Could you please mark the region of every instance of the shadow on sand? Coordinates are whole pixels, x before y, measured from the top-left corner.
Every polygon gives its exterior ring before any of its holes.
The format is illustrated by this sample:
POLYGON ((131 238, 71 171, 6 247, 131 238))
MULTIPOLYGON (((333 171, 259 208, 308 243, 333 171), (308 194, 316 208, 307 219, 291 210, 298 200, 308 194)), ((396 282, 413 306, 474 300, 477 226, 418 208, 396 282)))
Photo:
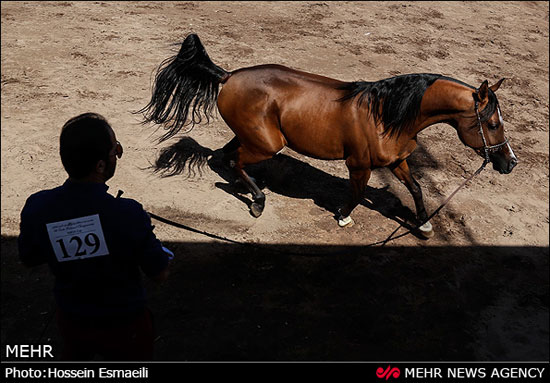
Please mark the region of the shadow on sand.
MULTIPOLYGON (((247 173, 255 179, 260 189, 268 188, 272 192, 291 198, 312 200, 316 205, 332 213, 335 219, 338 215, 338 209, 344 205, 350 192, 348 179, 332 175, 296 158, 283 154, 278 154, 272 158, 257 164, 246 166, 247 173)), ((206 165, 226 182, 216 182, 215 186, 238 199, 250 207, 252 201, 249 191, 240 183, 235 181, 234 173, 223 162, 223 153, 222 149, 213 150, 203 146, 190 137, 184 136, 178 141, 163 149, 157 161, 151 168, 164 177, 179 175, 185 175, 191 177, 201 173, 201 169, 206 165)), ((408 230, 414 229, 417 223, 415 212, 403 204, 401 200, 389 190, 389 186, 378 188, 367 186, 364 198, 360 204, 398 223, 408 230)), ((420 170, 427 168, 437 168, 438 164, 420 145, 415 154, 411 159, 422 158, 420 170)), ((419 233, 413 230, 413 235, 421 239, 425 239, 419 233)), ((392 180, 386 178, 387 183, 399 181, 392 176, 392 180)))

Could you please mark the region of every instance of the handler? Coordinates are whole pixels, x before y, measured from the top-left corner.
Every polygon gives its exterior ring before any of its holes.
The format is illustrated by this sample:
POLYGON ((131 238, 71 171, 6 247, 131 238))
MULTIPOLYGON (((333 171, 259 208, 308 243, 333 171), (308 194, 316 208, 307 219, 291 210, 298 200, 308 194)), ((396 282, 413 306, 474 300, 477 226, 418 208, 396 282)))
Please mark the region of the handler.
POLYGON ((140 203, 130 199, 114 197, 107 193, 108 186, 104 183, 114 175, 118 159, 122 156, 123 150, 108 122, 99 114, 87 113, 72 118, 63 126, 60 137, 60 154, 62 163, 69 176, 63 185, 53 189, 41 191, 30 196, 21 213, 20 233, 18 241, 20 259, 27 267, 47 263, 55 276, 54 294, 57 304, 57 322, 64 341, 63 360, 89 360, 98 355, 106 360, 151 360, 153 356, 154 331, 151 312, 146 307, 145 292, 141 282, 140 269, 149 277, 160 283, 167 278, 169 260, 173 254, 164 248, 153 232, 150 218, 140 203))

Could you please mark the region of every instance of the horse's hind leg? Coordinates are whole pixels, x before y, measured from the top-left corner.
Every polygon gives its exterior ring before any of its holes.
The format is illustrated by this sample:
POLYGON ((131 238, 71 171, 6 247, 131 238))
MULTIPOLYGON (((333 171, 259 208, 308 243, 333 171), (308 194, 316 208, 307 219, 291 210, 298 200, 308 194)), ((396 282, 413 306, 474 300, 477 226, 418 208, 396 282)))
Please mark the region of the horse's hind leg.
POLYGON ((250 213, 257 219, 263 212, 265 205, 265 195, 256 184, 254 180, 241 168, 236 168, 237 173, 241 179, 249 189, 252 193, 253 201, 249 208, 250 208, 250 213))
POLYGON ((265 206, 265 195, 256 184, 255 180, 246 173, 243 168, 247 165, 256 163, 271 158, 278 150, 274 149, 259 153, 260 152, 252 152, 243 146, 239 146, 237 150, 230 155, 229 164, 235 171, 240 180, 242 181, 252 194, 253 202, 250 206, 250 211, 253 216, 257 218, 262 214, 265 206))
POLYGON ((413 197, 415 203, 417 214, 417 219, 424 224, 419 227, 420 232, 424 237, 429 238, 433 237, 434 234, 432 226, 428 220, 428 216, 424 205, 421 188, 417 181, 413 178, 406 160, 404 160, 396 166, 391 168, 394 175, 402 182, 403 182, 413 197))
MULTIPOLYGON (((239 138, 235 136, 232 140, 227 143, 222 149, 223 155, 222 160, 222 164, 229 169, 236 170, 235 167, 237 163, 238 154, 237 151, 240 145, 239 138)), ((254 186, 257 186, 254 178, 249 176, 243 170, 243 173, 235 171, 236 179, 234 182, 234 186, 239 186, 243 185, 250 191, 255 195, 259 196, 258 192, 254 186)))
POLYGON ((252 194, 253 202, 250 207, 251 213, 254 217, 258 217, 262 214, 265 204, 265 195, 244 170, 244 166, 258 163, 272 157, 285 146, 287 142, 280 129, 277 110, 273 109, 273 103, 266 103, 263 98, 253 99, 247 99, 249 93, 244 89, 239 88, 239 82, 235 83, 235 77, 232 77, 234 86, 238 86, 229 93, 227 89, 232 89, 229 82, 219 95, 218 102, 218 108, 221 115, 227 124, 236 135, 229 143, 225 145, 223 150, 230 166, 252 194), (231 96, 236 93, 241 96, 231 96), (228 153, 235 149, 232 153, 228 153))
POLYGON ((240 145, 240 141, 239 141, 238 137, 235 136, 232 140, 227 143, 222 149, 223 155, 223 156, 222 160, 225 166, 231 167, 231 163, 232 157, 240 145))

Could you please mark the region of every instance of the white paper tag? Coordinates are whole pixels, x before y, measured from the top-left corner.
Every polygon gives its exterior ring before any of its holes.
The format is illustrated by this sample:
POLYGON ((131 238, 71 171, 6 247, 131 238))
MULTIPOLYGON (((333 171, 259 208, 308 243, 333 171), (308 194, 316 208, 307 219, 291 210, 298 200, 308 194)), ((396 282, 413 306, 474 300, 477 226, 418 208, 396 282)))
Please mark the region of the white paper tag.
POLYGON ((89 216, 46 224, 48 233, 53 249, 58 260, 60 262, 104 256, 109 254, 104 237, 99 215, 95 214, 89 216))

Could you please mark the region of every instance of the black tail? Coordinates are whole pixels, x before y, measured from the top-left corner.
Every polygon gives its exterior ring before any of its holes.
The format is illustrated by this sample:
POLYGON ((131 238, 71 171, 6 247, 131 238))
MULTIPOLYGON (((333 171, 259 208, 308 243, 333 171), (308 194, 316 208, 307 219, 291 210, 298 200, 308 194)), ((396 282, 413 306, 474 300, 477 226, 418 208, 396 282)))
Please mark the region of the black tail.
POLYGON ((206 52, 198 36, 191 33, 183 42, 178 54, 163 61, 156 72, 151 101, 137 113, 143 113, 145 123, 150 122, 162 125, 167 132, 160 138, 160 142, 164 141, 178 133, 185 126, 193 126, 201 122, 205 116, 207 123, 213 115, 213 109, 217 101, 219 85, 228 78, 229 73, 213 63, 206 52))
POLYGON ((164 177, 173 176, 187 172, 188 176, 194 176, 196 168, 202 175, 202 168, 208 163, 208 159, 214 152, 210 149, 202 146, 190 137, 184 136, 177 142, 163 149, 155 163, 152 167, 155 173, 159 173, 164 177))

